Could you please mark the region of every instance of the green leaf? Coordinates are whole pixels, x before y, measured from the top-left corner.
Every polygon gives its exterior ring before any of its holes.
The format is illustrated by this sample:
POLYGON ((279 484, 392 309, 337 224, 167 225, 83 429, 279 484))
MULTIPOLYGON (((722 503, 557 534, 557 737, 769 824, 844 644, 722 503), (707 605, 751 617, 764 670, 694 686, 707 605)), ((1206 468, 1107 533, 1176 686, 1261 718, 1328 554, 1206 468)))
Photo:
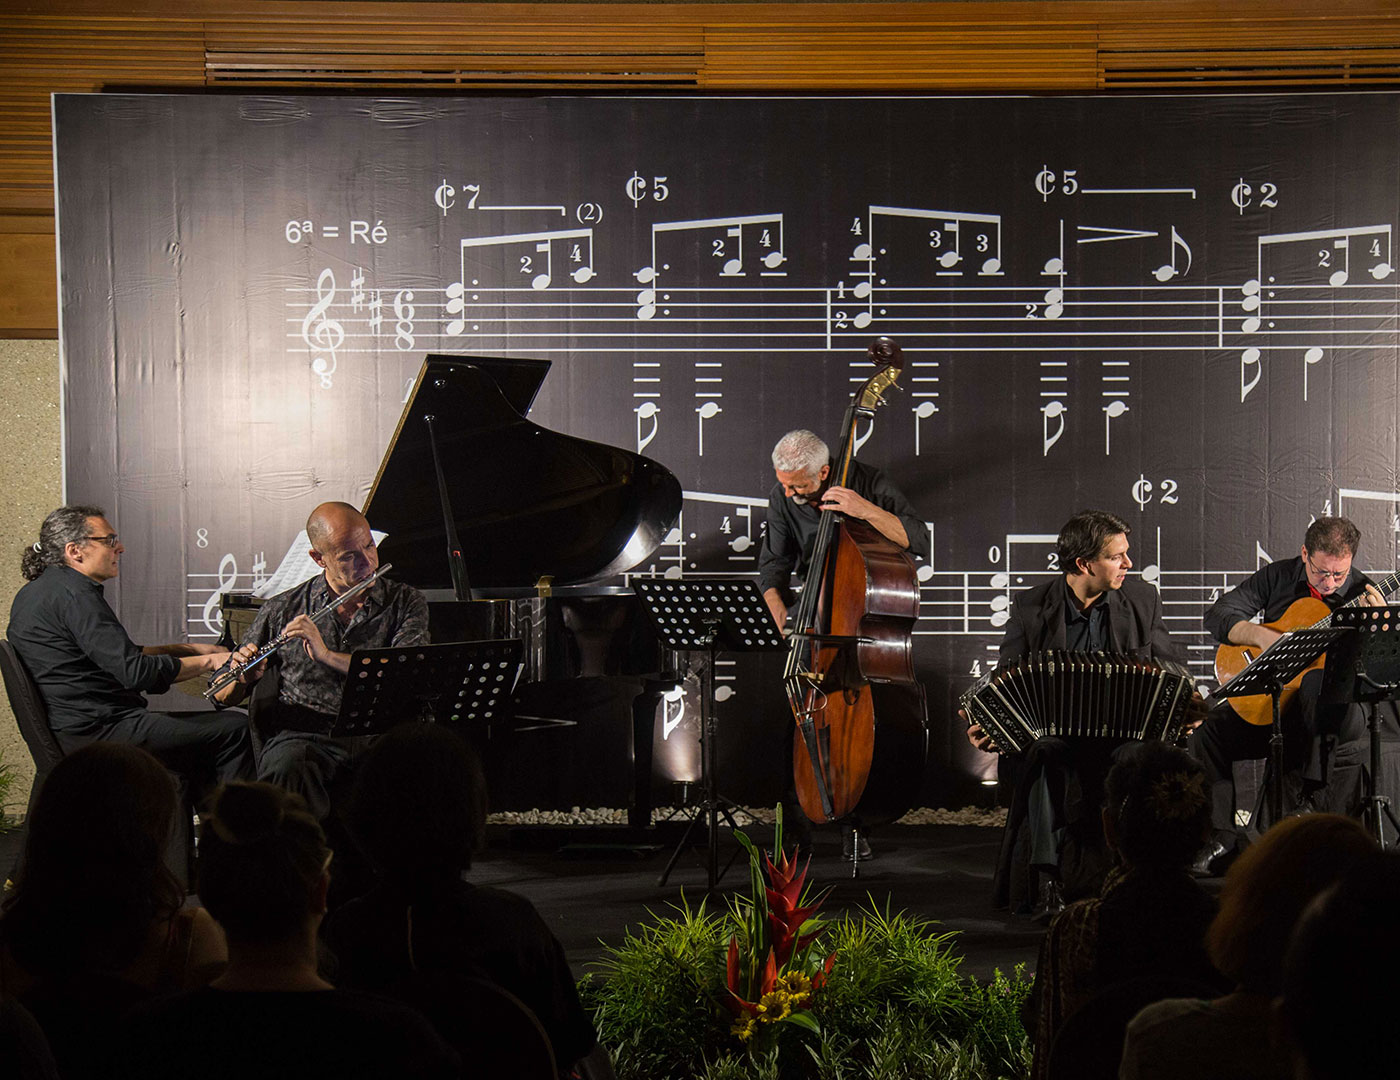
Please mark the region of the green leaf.
POLYGON ((793 1025, 819 1035, 821 1031, 820 1025, 810 1011, 803 1010, 791 1013, 780 1022, 793 1025))

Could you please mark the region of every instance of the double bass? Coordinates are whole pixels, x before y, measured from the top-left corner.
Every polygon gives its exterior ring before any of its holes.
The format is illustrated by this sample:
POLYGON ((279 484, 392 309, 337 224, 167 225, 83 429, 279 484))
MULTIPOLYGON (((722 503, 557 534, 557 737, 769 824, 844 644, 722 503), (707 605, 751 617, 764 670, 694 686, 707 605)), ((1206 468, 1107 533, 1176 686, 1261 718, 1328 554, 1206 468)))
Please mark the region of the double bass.
MULTIPOLYGON (((909 809, 922 779, 927 742, 923 697, 913 667, 912 627, 918 616, 919 599, 914 560, 906 551, 865 522, 826 510, 821 517, 794 621, 784 675, 785 690, 797 725, 793 761, 795 789, 803 812, 815 823, 840 822, 864 828, 897 818, 909 809), (915 688, 899 692, 886 709, 880 683, 915 688)), ((880 337, 867 350, 879 369, 855 395, 846 413, 829 483, 846 487, 854 454, 856 421, 872 418, 902 370, 902 352, 890 338, 880 337)))

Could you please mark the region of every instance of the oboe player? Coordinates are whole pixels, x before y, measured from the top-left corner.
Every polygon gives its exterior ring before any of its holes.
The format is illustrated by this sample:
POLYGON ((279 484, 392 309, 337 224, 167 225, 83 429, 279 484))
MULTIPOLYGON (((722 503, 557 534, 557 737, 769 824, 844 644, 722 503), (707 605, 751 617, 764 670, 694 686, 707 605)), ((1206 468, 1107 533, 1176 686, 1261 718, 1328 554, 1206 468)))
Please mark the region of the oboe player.
POLYGON ((214 696, 218 704, 231 705, 243 700, 251 686, 272 670, 280 676, 275 700, 260 702, 254 720, 256 733, 264 741, 258 757, 257 777, 301 795, 318 818, 325 818, 330 808, 329 790, 336 776, 368 745, 369 737, 340 738, 331 736, 352 652, 358 649, 408 647, 429 643, 426 600, 413 587, 383 579, 318 621, 308 617, 377 571, 379 558, 368 521, 353 507, 340 501, 318 505, 306 523, 312 558, 325 572, 267 601, 233 657, 234 664, 245 663, 265 644, 283 634, 295 640, 257 666, 240 672, 237 680, 214 696))

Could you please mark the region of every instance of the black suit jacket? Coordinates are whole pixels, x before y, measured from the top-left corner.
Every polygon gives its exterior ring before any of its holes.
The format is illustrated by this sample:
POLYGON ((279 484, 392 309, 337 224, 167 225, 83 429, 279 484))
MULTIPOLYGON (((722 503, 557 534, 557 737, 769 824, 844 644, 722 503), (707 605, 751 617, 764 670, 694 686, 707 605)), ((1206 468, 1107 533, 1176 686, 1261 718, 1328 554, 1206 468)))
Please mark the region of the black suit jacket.
MULTIPOLYGON (((1108 604, 1110 637, 1113 651, 1144 659, 1169 660, 1185 666, 1188 658, 1185 648, 1174 641, 1164 624, 1161 598, 1156 588, 1129 577, 1120 589, 1108 592, 1099 602, 1108 604)), ((1019 594, 1012 601, 1006 633, 999 650, 999 661, 1004 663, 1038 651, 1064 648, 1066 643, 1065 607, 1068 602, 1066 585, 1062 574, 1019 594)))

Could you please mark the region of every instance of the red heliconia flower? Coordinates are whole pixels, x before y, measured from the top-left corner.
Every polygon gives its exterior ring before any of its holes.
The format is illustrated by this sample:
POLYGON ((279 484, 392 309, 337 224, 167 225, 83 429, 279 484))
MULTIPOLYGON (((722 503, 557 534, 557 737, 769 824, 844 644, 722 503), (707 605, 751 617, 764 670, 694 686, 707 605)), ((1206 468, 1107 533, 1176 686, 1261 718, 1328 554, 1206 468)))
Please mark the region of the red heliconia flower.
POLYGON ((824 985, 827 976, 832 969, 837 954, 834 952, 828 956, 821 969, 812 976, 812 988, 814 993, 824 985))
POLYGON ((737 1015, 746 1010, 752 1013, 757 1011, 757 1002, 773 989, 778 977, 778 967, 774 953, 770 948, 765 964, 756 996, 757 1001, 751 1002, 743 998, 738 992, 741 975, 737 939, 732 935, 728 952, 726 977, 728 996, 726 1002, 731 1010, 737 1015))

